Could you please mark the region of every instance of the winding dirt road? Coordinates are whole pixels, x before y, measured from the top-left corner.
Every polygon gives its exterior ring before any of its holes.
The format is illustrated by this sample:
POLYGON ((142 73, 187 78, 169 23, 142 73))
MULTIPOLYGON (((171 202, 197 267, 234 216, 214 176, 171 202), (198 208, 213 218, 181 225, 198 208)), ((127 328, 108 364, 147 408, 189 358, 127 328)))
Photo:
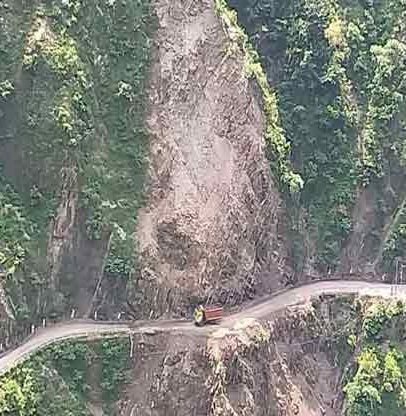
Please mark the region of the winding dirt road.
POLYGON ((238 320, 248 318, 265 318, 273 313, 308 301, 312 298, 322 295, 337 295, 354 294, 362 296, 366 296, 406 298, 406 286, 397 286, 396 290, 392 285, 381 283, 372 283, 361 281, 347 281, 336 280, 334 281, 322 281, 287 290, 275 295, 271 295, 264 298, 240 312, 225 317, 219 326, 198 328, 192 322, 175 320, 165 321, 158 320, 154 321, 98 322, 87 320, 75 320, 40 329, 36 333, 17 348, 3 355, 0 359, 0 375, 28 358, 33 354, 49 345, 63 340, 79 338, 96 339, 111 336, 127 336, 131 334, 140 333, 152 334, 158 332, 167 332, 190 333, 205 336, 219 327, 232 327, 238 320))

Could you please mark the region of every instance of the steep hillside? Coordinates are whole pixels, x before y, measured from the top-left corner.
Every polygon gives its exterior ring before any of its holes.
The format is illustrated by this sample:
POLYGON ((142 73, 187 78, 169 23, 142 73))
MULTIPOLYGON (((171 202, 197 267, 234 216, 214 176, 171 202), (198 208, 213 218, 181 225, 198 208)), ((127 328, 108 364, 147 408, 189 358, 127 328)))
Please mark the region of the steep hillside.
POLYGON ((132 316, 159 316, 165 313, 185 314, 196 301, 209 299, 233 305, 260 292, 273 290, 286 284, 332 273, 383 275, 393 280, 397 257, 404 257, 404 68, 403 17, 406 9, 401 0, 368 4, 360 2, 305 0, 243 2, 202 0, 189 5, 179 2, 88 2, 48 0, 33 2, 1 1, 0 128, 1 264, 11 273, 2 286, 2 314, 28 326, 44 317, 67 318, 74 309, 77 316, 115 317, 129 305, 132 316))
POLYGON ((36 357, 29 363, 19 367, 0 379, 0 413, 6 415, 45 415, 82 415, 159 416, 206 415, 331 416, 342 414, 349 416, 397 416, 406 414, 406 405, 404 399, 406 381, 403 370, 406 363, 405 348, 405 303, 348 297, 316 300, 312 303, 297 307, 261 322, 250 319, 242 320, 229 329, 216 330, 207 340, 204 336, 172 334, 135 335, 131 344, 128 340, 86 344, 70 343, 50 348, 36 357), (132 347, 132 359, 128 358, 132 347))
POLYGON ((157 30, 154 42, 155 53, 149 90, 150 104, 148 123, 150 134, 150 178, 147 207, 140 214, 138 233, 141 273, 136 292, 154 314, 189 306, 191 301, 206 298, 224 303, 237 303, 259 290, 275 289, 281 285, 283 266, 287 260, 281 233, 281 215, 279 194, 269 171, 269 165, 266 159, 266 144, 263 137, 267 120, 261 109, 261 95, 244 67, 245 55, 236 43, 231 41, 212 0, 203 0, 186 6, 181 2, 156 1, 155 6, 157 17, 157 30))
MULTIPOLYGON (((128 4, 121 2, 86 3, 54 0, 33 2, 5 1, 0 3, 2 12, 1 81, 0 157, 1 167, 1 263, 9 273, 3 284, 2 325, 6 341, 11 331, 26 333, 31 324, 40 324, 43 317, 58 319, 93 316, 113 318, 127 309, 132 316, 159 316, 166 312, 184 314, 196 301, 209 299, 235 305, 259 291, 269 291, 284 285, 289 264, 284 239, 284 224, 280 197, 266 158, 268 146, 263 136, 273 118, 278 121, 274 94, 250 81, 257 67, 246 68, 247 57, 237 42, 230 40, 232 28, 219 16, 220 9, 207 0, 186 7, 180 2, 155 2, 151 7, 147 1, 128 4), (266 113, 260 108, 264 91, 268 94, 266 113)), ((280 170, 289 175, 287 156, 281 151, 280 170)), ((277 127, 270 129, 277 136, 277 127)))
MULTIPOLYGON (((337 276, 394 280, 399 261, 406 263, 406 142, 405 138, 406 50, 405 36, 406 8, 405 0, 152 0, 0 0, 0 352, 27 335, 33 325, 76 317, 104 319, 189 316, 194 304, 219 302, 227 308, 264 293, 310 279, 337 276)), ((134 337, 133 343, 69 344, 53 348, 0 380, 0 413, 7 415, 71 414, 88 415, 114 414, 127 415, 336 415, 344 408, 348 416, 405 414, 404 305, 325 301, 270 322, 241 322, 231 331, 218 333, 210 339, 179 336, 134 337), (127 358, 133 345, 136 352, 131 363, 127 358)))
POLYGON ((155 28, 148 2, 50 1, 0 1, 0 157, 1 169, 0 192, 0 261, 9 273, 3 287, 7 296, 7 315, 23 324, 40 323, 43 316, 60 319, 69 317, 73 308, 78 316, 107 315, 116 317, 126 299, 125 286, 135 267, 135 245, 134 236, 138 207, 142 204, 147 145, 144 121, 146 75, 149 67, 150 33, 155 28))
POLYGON ((405 70, 406 46, 404 42, 406 7, 403 1, 291 0, 286 1, 254 0, 244 1, 230 0, 229 5, 237 10, 239 21, 247 31, 251 42, 257 50, 271 86, 277 93, 281 123, 286 139, 291 147, 291 160, 303 179, 304 186, 299 196, 288 199, 296 269, 299 274, 315 268, 320 271, 365 272, 389 273, 395 271, 395 256, 405 257, 405 239, 404 235, 406 184, 405 155, 405 70))
POLYGON ((51 347, 33 357, 30 362, 14 369, 0 379, 0 415, 5 416, 56 416, 94 416, 106 414, 111 414, 119 397, 121 385, 126 379, 126 373, 131 366, 128 353, 129 347, 129 341, 112 339, 99 342, 92 342, 87 344, 82 342, 68 342, 51 347))

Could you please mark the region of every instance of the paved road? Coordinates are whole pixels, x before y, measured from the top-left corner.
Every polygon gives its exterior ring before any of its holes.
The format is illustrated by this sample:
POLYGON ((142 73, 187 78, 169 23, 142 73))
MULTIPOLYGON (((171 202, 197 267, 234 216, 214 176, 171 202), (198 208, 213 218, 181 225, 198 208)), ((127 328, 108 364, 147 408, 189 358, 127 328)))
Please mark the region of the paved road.
MULTIPOLYGON (((138 321, 116 322, 100 322, 80 320, 72 321, 41 329, 17 348, 7 353, 0 358, 0 376, 17 364, 25 360, 34 353, 53 343, 63 340, 79 338, 94 339, 110 336, 127 336, 132 333, 174 332, 200 335, 205 336, 215 329, 209 326, 202 328, 195 327, 192 322, 175 320, 171 321, 138 321)), ((245 318, 264 318, 273 313, 284 309, 288 307, 300 304, 320 295, 334 295, 357 294, 361 296, 374 296, 406 298, 406 286, 398 286, 395 292, 390 284, 364 282, 360 281, 337 281, 321 281, 283 291, 282 293, 265 297, 260 301, 235 314, 225 317, 220 324, 221 327, 231 327, 239 320, 245 318)))

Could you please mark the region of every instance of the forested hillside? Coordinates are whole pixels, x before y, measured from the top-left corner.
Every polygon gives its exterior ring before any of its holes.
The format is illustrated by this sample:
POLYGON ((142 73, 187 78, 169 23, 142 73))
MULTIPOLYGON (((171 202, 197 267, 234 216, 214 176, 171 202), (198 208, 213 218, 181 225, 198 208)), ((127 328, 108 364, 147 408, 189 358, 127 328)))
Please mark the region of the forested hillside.
MULTIPOLYGON (((40 327, 74 319, 97 320, 189 318, 196 304, 221 304, 226 311, 244 307, 249 300, 315 279, 356 279, 395 282, 406 268, 406 0, 0 0, 0 354, 5 353, 40 327)), ((5 416, 74 415, 198 415, 334 416, 344 408, 347 416, 403 414, 405 406, 404 304, 323 299, 276 321, 223 329, 211 338, 158 334, 130 339, 137 354, 129 361, 127 340, 54 345, 0 379, 0 414, 5 416)))
POLYGON ((295 0, 282 2, 269 0, 251 1, 230 0, 230 5, 237 10, 239 23, 248 31, 250 41, 259 54, 259 59, 265 69, 270 86, 276 90, 281 129, 290 148, 290 160, 304 182, 302 191, 287 198, 295 263, 300 270, 309 263, 325 271, 333 269, 367 271, 370 264, 382 272, 394 271, 396 257, 405 255, 405 164, 406 160, 405 121, 406 66, 405 21, 406 6, 402 0, 382 1, 295 0))
POLYGON ((82 315, 90 315, 100 299, 99 286, 109 286, 109 305, 114 305, 117 289, 125 300, 125 283, 134 268, 135 248, 134 236, 137 210, 143 199, 147 146, 144 118, 145 108, 145 87, 151 41, 147 32, 154 27, 148 2, 51 1, 0 1, 0 163, 0 262, 9 273, 4 286, 9 306, 8 312, 18 321, 40 321, 42 316, 62 318, 74 308, 82 315))

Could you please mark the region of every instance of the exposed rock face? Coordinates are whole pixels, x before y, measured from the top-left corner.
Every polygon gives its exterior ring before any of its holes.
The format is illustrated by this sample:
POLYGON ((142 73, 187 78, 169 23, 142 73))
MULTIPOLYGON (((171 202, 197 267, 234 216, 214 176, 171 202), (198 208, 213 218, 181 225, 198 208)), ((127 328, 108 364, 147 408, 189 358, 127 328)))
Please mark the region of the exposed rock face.
POLYGON ((134 337, 134 365, 129 378, 131 381, 124 390, 119 406, 120 410, 119 414, 127 416, 155 416, 159 415, 172 416, 207 415, 209 399, 209 389, 205 382, 209 372, 209 366, 204 354, 205 338, 197 339, 181 336, 173 336, 159 335, 152 338, 134 337))
MULTIPOLYGON (((214 333, 209 339, 180 336, 170 336, 158 335, 144 338, 135 337, 134 364, 130 380, 121 397, 119 414, 123 416, 196 415, 203 416, 294 416, 333 416, 340 413, 333 407, 340 382, 341 370, 334 365, 331 352, 320 338, 319 315, 316 320, 311 307, 285 313, 271 323, 262 323, 252 320, 244 320, 228 330, 222 329, 214 333)), ((322 327, 327 328, 327 320, 322 327)))
POLYGON ((384 250, 403 212, 406 205, 406 175, 398 172, 390 174, 379 183, 370 185, 365 189, 360 190, 357 201, 353 210, 353 220, 354 226, 341 255, 340 271, 345 273, 352 272, 366 274, 373 273, 385 280, 393 281, 395 275, 385 273, 385 269, 382 265, 384 250))
POLYGON ((281 285, 278 264, 284 260, 284 251, 278 240, 278 223, 280 200, 269 172, 263 137, 264 119, 253 87, 244 74, 244 59, 242 53, 227 54, 229 41, 215 12, 213 1, 203 0, 190 3, 187 8, 183 2, 177 1, 156 1, 155 8, 158 19, 158 28, 155 41, 156 53, 150 88, 150 113, 148 122, 151 135, 149 203, 140 216, 138 233, 141 263, 141 278, 138 283, 151 310, 158 313, 176 309, 187 296, 192 294, 198 298, 209 296, 214 300, 232 303, 252 294, 258 286, 272 289, 281 285))

